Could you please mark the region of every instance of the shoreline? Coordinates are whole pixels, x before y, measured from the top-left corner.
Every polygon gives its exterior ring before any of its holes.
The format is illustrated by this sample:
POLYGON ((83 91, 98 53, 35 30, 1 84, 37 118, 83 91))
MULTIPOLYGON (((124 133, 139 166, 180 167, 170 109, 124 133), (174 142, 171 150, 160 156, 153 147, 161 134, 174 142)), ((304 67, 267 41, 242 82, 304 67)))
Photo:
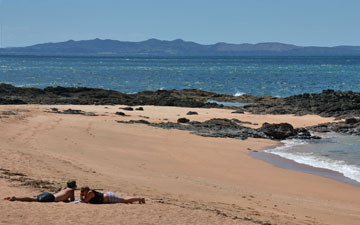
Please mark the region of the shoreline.
POLYGON ((305 164, 298 163, 292 160, 279 156, 275 154, 265 152, 261 151, 263 152, 252 152, 250 153, 255 159, 262 160, 275 166, 281 168, 289 170, 293 170, 301 172, 306 173, 312 174, 328 178, 339 181, 345 183, 360 187, 360 182, 357 181, 352 179, 345 176, 339 172, 333 170, 320 168, 315 166, 312 166, 305 164))
MULTIPOLYGON (((79 186, 88 185, 117 193, 121 196, 144 196, 147 200, 147 205, 122 205, 98 207, 84 204, 44 204, 32 203, 31 210, 27 203, 0 201, 0 206, 7 209, 2 215, 9 224, 39 223, 38 217, 46 212, 47 222, 51 223, 58 215, 77 224, 99 221, 93 215, 78 221, 78 215, 84 212, 96 210, 98 215, 114 215, 114 220, 101 216, 103 223, 118 224, 121 219, 136 215, 130 219, 129 224, 147 223, 152 224, 210 224, 255 224, 306 224, 310 221, 314 224, 357 224, 360 213, 360 189, 356 186, 319 176, 292 170, 278 168, 269 163, 253 158, 249 149, 258 150, 280 144, 276 141, 256 138, 249 138, 243 141, 229 138, 214 138, 198 136, 182 130, 171 130, 148 126, 143 124, 122 124, 115 121, 138 119, 145 117, 154 122, 169 121, 175 122, 189 111, 194 109, 200 114, 191 116, 193 120, 204 121, 210 118, 235 118, 252 123, 245 126, 258 127, 265 122, 279 123, 284 122, 292 123, 296 127, 334 120, 317 116, 270 115, 234 114, 228 109, 216 109, 144 106, 142 111, 124 111, 122 105, 93 106, 53 105, 1 105, 0 129, 6 130, 0 138, 0 164, 3 169, 8 169, 10 174, 25 174, 26 178, 14 177, 19 180, 27 178, 49 182, 56 186, 69 179, 76 179, 79 186), (63 110, 70 109, 96 113, 97 117, 90 114, 66 114, 50 113, 53 107, 63 110), (128 116, 123 118, 115 113, 119 111, 125 112, 128 116), (22 215, 23 220, 16 219, 18 214, 22 215)), ((11 177, 7 180, 0 179, 0 195, 4 197, 8 195, 33 195, 45 189, 41 187, 25 187, 11 177)), ((9 176, 2 172, 1 177, 9 176)))

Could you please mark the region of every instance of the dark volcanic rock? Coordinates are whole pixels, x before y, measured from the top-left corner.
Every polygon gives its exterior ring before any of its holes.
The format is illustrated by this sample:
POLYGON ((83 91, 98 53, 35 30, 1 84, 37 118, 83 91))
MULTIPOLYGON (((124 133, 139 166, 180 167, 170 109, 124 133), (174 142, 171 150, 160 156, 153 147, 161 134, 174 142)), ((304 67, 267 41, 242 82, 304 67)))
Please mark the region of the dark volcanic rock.
POLYGON ((139 107, 134 110, 143 111, 144 111, 143 107, 139 107))
POLYGON ((135 124, 137 123, 150 125, 151 123, 145 120, 132 120, 128 121, 115 121, 119 123, 131 124, 135 124))
POLYGON ((304 128, 294 129, 292 125, 287 123, 274 124, 264 123, 261 128, 257 129, 258 131, 262 132, 272 139, 283 140, 289 138, 299 138, 304 139, 319 138, 317 137, 313 137, 308 130, 304 128))
POLYGON ((128 116, 123 112, 117 112, 114 114, 121 116, 128 116))
POLYGON ((254 104, 243 106, 243 109, 250 112, 260 114, 294 114, 298 115, 313 114, 319 115, 325 117, 331 117, 344 118, 349 117, 360 116, 360 93, 356 93, 351 91, 344 92, 331 90, 325 90, 321 93, 315 94, 308 94, 296 95, 284 98, 279 98, 275 100, 262 104, 254 104))
POLYGON ((96 113, 92 112, 84 112, 83 115, 88 116, 98 116, 96 113))
POLYGON ((215 126, 230 127, 234 127, 238 126, 237 122, 233 120, 225 119, 213 118, 215 119, 212 119, 205 121, 205 123, 211 126, 215 126))
POLYGON ((135 110, 131 107, 123 107, 125 108, 120 108, 120 109, 128 111, 132 111, 135 110))
POLYGON ((67 114, 82 114, 85 112, 81 110, 66 109, 68 110, 65 110, 61 112, 58 113, 67 114))
POLYGON ((296 130, 296 136, 292 138, 301 139, 321 139, 321 138, 317 136, 311 135, 310 131, 305 128, 298 128, 294 129, 296 130))
POLYGON ((231 113, 244 114, 244 110, 243 109, 239 109, 233 112, 231 113))
MULTIPOLYGON (((167 123, 150 123, 146 121, 148 125, 165 129, 173 129, 186 130, 198 135, 206 137, 219 137, 226 138, 224 137, 241 139, 243 140, 249 137, 257 138, 276 139, 281 140, 287 138, 300 138, 309 139, 314 138, 305 128, 297 129, 290 129, 292 128, 285 129, 286 125, 280 125, 281 129, 276 130, 277 134, 276 138, 273 136, 268 135, 259 129, 254 129, 246 127, 240 125, 238 120, 221 119, 213 119, 202 122, 193 121, 185 124, 181 123, 165 122, 167 123), (291 131, 291 135, 289 135, 289 130, 291 131), (284 131, 284 134, 280 133, 284 131)), ((122 123, 141 123, 143 122, 137 121, 116 121, 122 123)), ((274 132, 268 134, 274 135, 274 132)))
MULTIPOLYGON (((233 118, 232 121, 236 122, 238 124, 252 124, 254 123, 250 123, 252 122, 245 121, 241 121, 237 119, 233 118)), ((255 126, 256 125, 258 124, 254 124, 255 126)))
POLYGON ((273 139, 285 139, 289 137, 297 135, 296 134, 296 132, 292 125, 291 125, 287 123, 274 124, 264 123, 261 128, 257 129, 260 131, 264 133, 273 139))
POLYGON ((355 118, 346 118, 345 120, 345 124, 355 124, 359 122, 359 120, 355 118))
POLYGON ((72 114, 88 116, 96 116, 98 115, 92 112, 87 112, 80 110, 67 109, 63 111, 60 111, 56 108, 51 108, 51 113, 68 114, 72 114))
POLYGON ((344 121, 329 123, 320 124, 315 126, 308 127, 309 130, 316 132, 324 133, 327 132, 335 132, 343 134, 356 135, 360 135, 360 120, 358 120, 354 118, 349 118, 344 121))
POLYGON ((174 90, 145 91, 134 94, 125 94, 117 91, 82 87, 75 88, 69 87, 48 87, 44 89, 28 88, 20 88, 7 84, 0 84, 0 104, 64 104, 87 105, 91 104, 102 105, 124 105, 133 106, 146 105, 169 106, 209 108, 213 107, 216 108, 225 107, 214 103, 207 103, 208 100, 235 102, 260 103, 246 105, 242 107, 226 106, 227 108, 236 110, 233 113, 238 113, 249 112, 257 114, 293 114, 297 115, 314 114, 326 117, 346 118, 353 117, 360 117, 360 93, 348 91, 344 92, 331 90, 325 90, 321 93, 296 95, 284 98, 277 98, 269 96, 262 97, 246 95, 236 96, 221 94, 205 91, 192 89, 174 90))
POLYGON ((186 123, 190 122, 190 120, 186 118, 180 118, 176 121, 179 123, 186 123))
POLYGON ((321 124, 314 126, 308 127, 306 128, 314 132, 324 133, 332 131, 331 124, 332 123, 327 123, 325 124, 321 124))
POLYGON ((198 115, 198 113, 194 111, 190 111, 186 114, 189 115, 198 115))
POLYGON ((3 105, 8 105, 23 104, 27 104, 27 103, 19 99, 6 99, 0 98, 0 104, 3 105))
POLYGON ((117 91, 94 88, 79 87, 75 88, 71 87, 48 87, 43 89, 29 88, 21 88, 6 84, 0 84, 0 104, 66 104, 87 105, 91 104, 102 105, 126 105, 130 106, 143 105, 172 106, 189 107, 204 107, 208 108, 213 107, 224 107, 215 103, 207 103, 208 99, 213 99, 221 101, 241 101, 245 102, 254 101, 257 99, 261 102, 265 99, 272 99, 272 97, 265 98, 267 97, 242 96, 236 97, 229 95, 218 94, 211 92, 193 89, 175 90, 144 91, 134 94, 125 94, 117 91))

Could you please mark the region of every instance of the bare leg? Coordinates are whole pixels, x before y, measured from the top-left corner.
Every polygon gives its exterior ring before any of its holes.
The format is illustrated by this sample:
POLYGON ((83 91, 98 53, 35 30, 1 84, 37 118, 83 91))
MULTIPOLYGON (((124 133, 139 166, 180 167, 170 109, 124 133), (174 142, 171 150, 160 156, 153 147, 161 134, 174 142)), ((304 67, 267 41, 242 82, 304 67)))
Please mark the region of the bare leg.
POLYGON ((120 203, 133 204, 131 203, 138 202, 140 204, 145 204, 145 199, 143 198, 132 198, 128 199, 121 199, 120 203))
POLYGON ((36 198, 32 197, 18 197, 12 196, 14 197, 8 197, 4 198, 4 200, 15 201, 31 202, 36 202, 37 200, 36 198))

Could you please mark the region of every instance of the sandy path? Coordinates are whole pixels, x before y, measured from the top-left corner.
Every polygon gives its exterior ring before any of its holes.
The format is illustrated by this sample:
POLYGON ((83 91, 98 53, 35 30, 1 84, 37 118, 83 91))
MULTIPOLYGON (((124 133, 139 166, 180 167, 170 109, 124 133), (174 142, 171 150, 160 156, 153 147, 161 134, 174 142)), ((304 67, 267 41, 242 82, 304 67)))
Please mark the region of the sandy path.
MULTIPOLYGON (((62 183, 69 179, 77 179, 79 186, 86 185, 115 192, 122 196, 144 196, 149 203, 145 205, 110 205, 99 206, 61 203, 51 204, 29 203, 0 201, 2 209, 0 224, 11 224, 45 224, 57 224, 56 219, 60 217, 62 222, 81 224, 96 222, 100 224, 143 224, 258 224, 267 222, 274 224, 357 224, 360 219, 360 188, 321 177, 277 168, 249 156, 248 148, 258 149, 278 143, 272 141, 259 139, 250 139, 243 141, 232 139, 208 138, 192 135, 185 131, 165 130, 140 124, 118 124, 115 120, 142 119, 147 116, 152 121, 176 121, 180 116, 202 121, 211 118, 235 118, 253 123, 251 126, 259 126, 264 122, 290 122, 295 126, 304 126, 332 120, 315 116, 298 117, 286 115, 280 116, 267 116, 243 114, 231 114, 231 111, 222 109, 196 109, 165 107, 144 107, 144 111, 124 111, 117 106, 55 106, 60 109, 78 109, 103 115, 94 117, 89 116, 56 114, 43 112, 53 106, 0 106, 0 111, 12 110, 18 114, 0 118, 0 128, 3 132, 0 138, 0 167, 15 172, 23 173, 34 179, 62 183), (185 116, 189 110, 199 112, 198 116, 185 116), (116 111, 125 112, 129 117, 115 116, 116 111), (42 214, 45 219, 38 219, 42 214)), ((35 195, 41 190, 17 186, 20 182, 10 182, 5 179, 0 179, 0 195, 35 195)))

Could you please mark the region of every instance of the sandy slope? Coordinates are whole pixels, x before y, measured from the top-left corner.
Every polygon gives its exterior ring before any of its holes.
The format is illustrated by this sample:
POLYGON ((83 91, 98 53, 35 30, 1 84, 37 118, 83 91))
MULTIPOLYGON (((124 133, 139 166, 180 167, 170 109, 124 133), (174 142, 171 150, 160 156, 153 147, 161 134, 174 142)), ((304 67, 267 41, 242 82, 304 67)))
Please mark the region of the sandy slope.
MULTIPOLYGON (((121 111, 118 106, 55 106, 60 109, 81 109, 88 112, 95 112, 101 116, 66 115, 44 112, 53 106, 0 106, 0 113, 10 110, 18 114, 0 117, 0 127, 2 134, 0 138, 0 168, 24 174, 31 179, 47 181, 60 184, 71 178, 77 180, 79 185, 86 185, 115 192, 124 197, 131 196, 143 196, 148 200, 146 205, 103 205, 99 206, 67 203, 46 204, 0 201, 0 224, 62 224, 70 222, 74 224, 264 224, 268 222, 273 224, 357 224, 360 220, 360 188, 321 177, 277 168, 271 165, 250 157, 248 148, 259 149, 279 143, 273 141, 258 139, 250 139, 243 141, 232 139, 206 138, 190 134, 185 131, 165 130, 140 124, 119 124, 115 120, 143 119, 150 116, 149 121, 176 121, 179 116, 201 121, 211 118, 235 118, 252 123, 253 128, 259 126, 264 122, 278 123, 289 122, 296 126, 304 126, 332 120, 315 116, 298 117, 287 115, 278 116, 239 114, 231 114, 231 111, 222 109, 197 109, 166 107, 144 107, 144 111, 124 111, 129 117, 116 116, 114 112, 121 111), (186 116, 189 110, 197 111, 200 115, 186 116)), ((0 172, 0 196, 17 195, 36 195, 41 189, 20 186, 21 182, 8 180, 9 176, 0 172)))

